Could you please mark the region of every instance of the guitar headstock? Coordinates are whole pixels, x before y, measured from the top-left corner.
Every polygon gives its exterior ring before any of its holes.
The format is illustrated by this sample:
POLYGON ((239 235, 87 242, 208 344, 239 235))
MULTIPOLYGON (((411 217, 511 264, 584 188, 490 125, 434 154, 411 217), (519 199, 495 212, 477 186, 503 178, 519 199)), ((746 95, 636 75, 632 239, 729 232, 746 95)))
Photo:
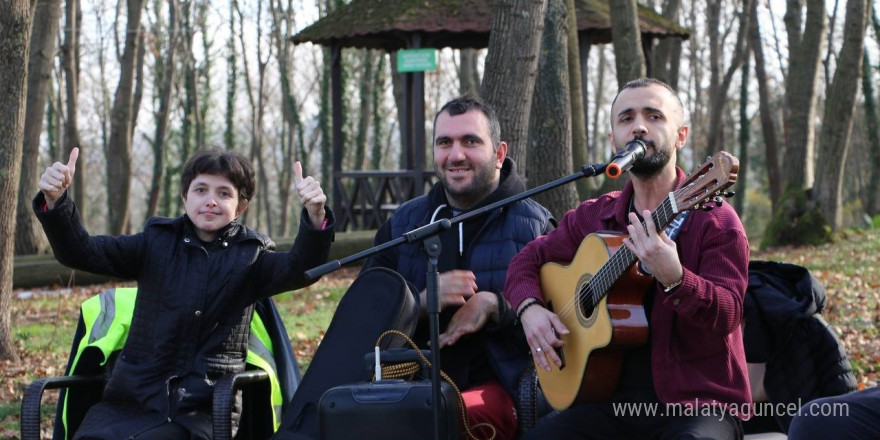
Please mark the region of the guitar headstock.
POLYGON ((711 157, 695 171, 690 174, 681 187, 673 192, 676 213, 692 209, 700 208, 718 198, 728 194, 722 191, 736 182, 739 165, 739 160, 729 152, 721 151, 711 157))

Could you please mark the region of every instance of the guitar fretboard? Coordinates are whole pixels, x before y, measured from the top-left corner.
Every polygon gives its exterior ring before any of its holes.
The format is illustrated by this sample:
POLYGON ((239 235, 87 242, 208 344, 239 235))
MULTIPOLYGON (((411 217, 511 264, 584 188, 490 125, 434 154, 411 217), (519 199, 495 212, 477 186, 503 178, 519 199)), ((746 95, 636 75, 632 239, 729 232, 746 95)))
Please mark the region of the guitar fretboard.
MULTIPOLYGON (((611 255, 609 259, 584 286, 579 293, 578 297, 585 308, 593 308, 603 298, 607 295, 614 283, 622 277, 637 260, 636 256, 626 246, 621 245, 615 253, 611 255)), ((670 194, 651 215, 652 219, 658 230, 662 230, 671 223, 677 213, 674 208, 674 192, 670 194)), ((644 222, 640 223, 644 228, 644 222)))

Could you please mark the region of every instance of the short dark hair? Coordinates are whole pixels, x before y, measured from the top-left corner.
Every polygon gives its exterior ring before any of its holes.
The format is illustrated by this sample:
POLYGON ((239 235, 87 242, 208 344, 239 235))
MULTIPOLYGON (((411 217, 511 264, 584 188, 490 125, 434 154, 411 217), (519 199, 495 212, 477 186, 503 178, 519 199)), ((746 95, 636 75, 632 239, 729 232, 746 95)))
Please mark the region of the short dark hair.
POLYGON ((204 174, 223 176, 230 180, 239 193, 239 207, 245 205, 254 196, 256 188, 255 171, 250 161, 239 153, 232 151, 224 151, 218 148, 201 151, 193 155, 186 163, 181 174, 180 189, 181 196, 185 198, 191 183, 197 175, 204 174))
POLYGON ((465 93, 449 101, 435 114, 434 121, 434 125, 436 128, 436 122, 439 115, 444 112, 448 112, 450 116, 455 116, 463 114, 471 110, 480 110, 486 117, 488 122, 493 148, 496 148, 501 141, 500 136, 500 123, 493 107, 478 96, 472 93, 465 93))
POLYGON ((669 91, 671 95, 675 97, 681 108, 684 113, 684 106, 674 89, 669 85, 664 82, 654 78, 647 77, 643 77, 628 82, 620 89, 611 104, 611 108, 613 108, 620 93, 627 89, 646 87, 653 85, 661 86, 669 91))

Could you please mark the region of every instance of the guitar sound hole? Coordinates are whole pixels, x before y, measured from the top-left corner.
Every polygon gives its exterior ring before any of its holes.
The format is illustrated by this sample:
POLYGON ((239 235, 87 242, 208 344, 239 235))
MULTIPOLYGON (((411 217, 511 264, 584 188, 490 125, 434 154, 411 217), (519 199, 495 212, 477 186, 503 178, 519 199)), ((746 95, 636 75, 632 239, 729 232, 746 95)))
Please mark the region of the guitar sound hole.
POLYGON ((588 319, 592 316, 594 312, 595 306, 592 302, 592 295, 590 291, 588 286, 584 286, 581 293, 579 302, 582 316, 586 319, 588 319))

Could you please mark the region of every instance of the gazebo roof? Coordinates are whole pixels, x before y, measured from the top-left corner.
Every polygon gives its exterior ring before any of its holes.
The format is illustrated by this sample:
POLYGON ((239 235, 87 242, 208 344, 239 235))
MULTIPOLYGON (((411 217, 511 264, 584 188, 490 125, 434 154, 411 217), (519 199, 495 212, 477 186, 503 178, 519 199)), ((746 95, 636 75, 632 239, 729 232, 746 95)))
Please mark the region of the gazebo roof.
MULTIPOLYGON (((408 47, 409 35, 417 32, 422 35, 421 47, 482 48, 487 47, 492 20, 492 2, 487 0, 354 0, 349 4, 338 8, 292 37, 292 41, 297 44, 308 42, 328 46, 339 44, 344 47, 370 48, 391 51, 408 47)), ((612 41, 608 0, 575 0, 579 33, 593 43, 607 43, 612 41)), ((677 37, 686 40, 691 32, 645 7, 639 6, 639 24, 644 38, 677 37)))

